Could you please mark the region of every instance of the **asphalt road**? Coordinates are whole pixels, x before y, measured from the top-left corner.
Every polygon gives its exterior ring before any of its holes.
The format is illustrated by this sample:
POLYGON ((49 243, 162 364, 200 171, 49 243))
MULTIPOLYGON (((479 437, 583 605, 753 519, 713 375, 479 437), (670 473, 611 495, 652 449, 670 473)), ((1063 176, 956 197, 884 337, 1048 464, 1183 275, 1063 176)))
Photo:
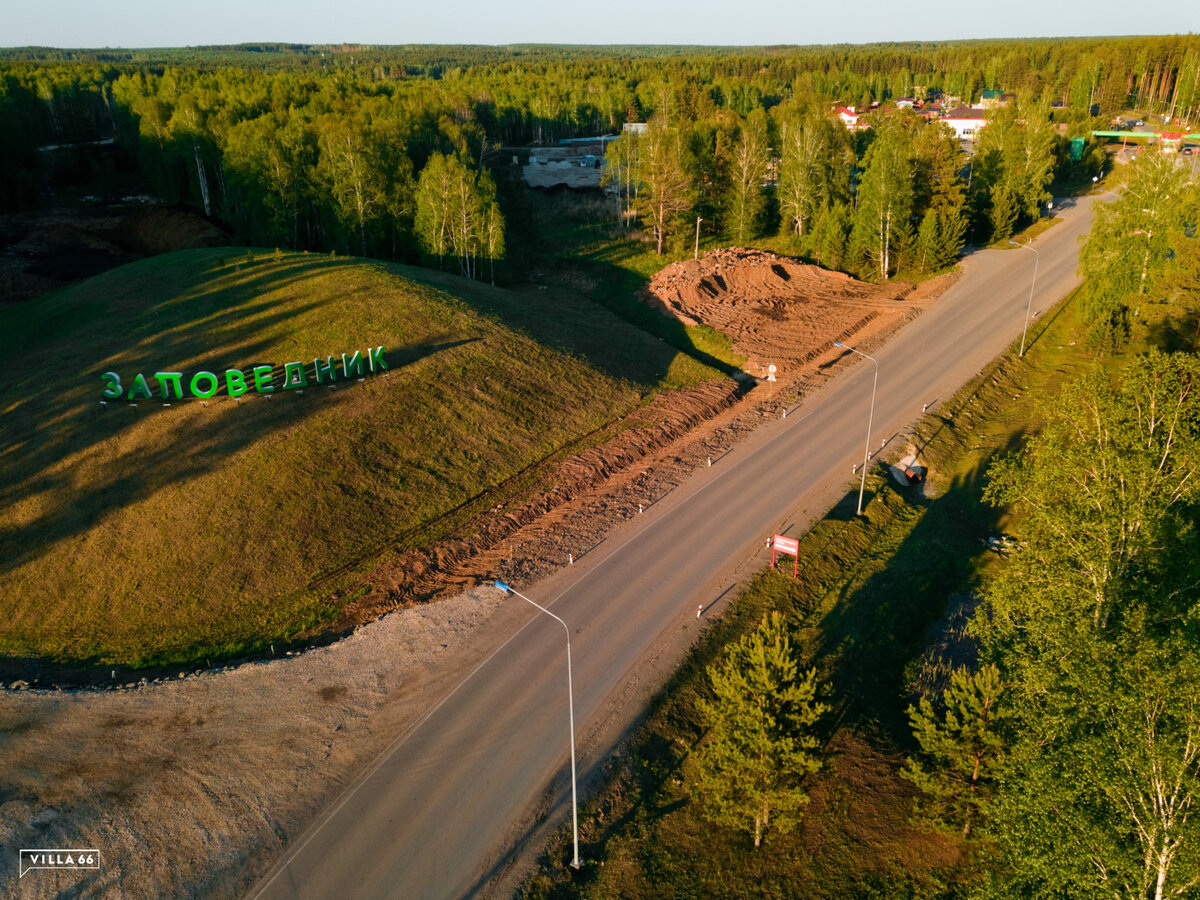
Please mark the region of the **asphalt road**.
MULTIPOLYGON (((560 625, 513 596, 490 637, 495 649, 410 728, 299 838, 249 895, 264 898, 481 898, 519 853, 539 846, 548 830, 570 820, 565 633, 560 625)), ((697 607, 714 603, 741 564, 762 556, 768 535, 786 529, 794 536, 846 494, 852 480, 851 467, 863 457, 874 366, 862 359, 774 424, 764 427, 567 569, 522 591, 570 623, 580 777, 594 771, 612 749, 608 735, 636 718, 638 704, 627 702, 631 682, 668 633, 694 624, 697 607)), ((965 273, 955 286, 875 354, 879 373, 871 447, 920 418, 923 404, 945 400, 1022 334, 1035 260, 1032 251, 978 251, 965 260, 965 273)), ((1092 197, 1055 210, 1059 222, 1032 244, 1040 254, 1032 312, 1046 310, 1073 288, 1080 238, 1090 225, 1092 197)), ((1032 340, 1039 331, 1035 317, 1029 331, 1032 340)))

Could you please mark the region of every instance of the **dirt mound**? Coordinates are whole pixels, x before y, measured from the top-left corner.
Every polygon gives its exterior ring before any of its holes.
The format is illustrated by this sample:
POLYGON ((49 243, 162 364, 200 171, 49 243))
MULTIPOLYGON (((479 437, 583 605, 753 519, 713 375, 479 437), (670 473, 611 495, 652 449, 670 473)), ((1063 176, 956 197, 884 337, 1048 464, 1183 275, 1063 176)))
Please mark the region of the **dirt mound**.
POLYGON ((141 206, 122 220, 116 234, 118 244, 133 252, 146 256, 181 250, 223 246, 230 244, 229 235, 194 211, 181 207, 141 206))
POLYGON ((702 259, 672 264, 654 276, 643 298, 685 322, 705 324, 723 331, 735 340, 735 349, 748 357, 747 372, 764 375, 770 362, 779 366, 779 384, 773 393, 752 392, 748 403, 746 381, 714 381, 688 390, 667 392, 597 436, 595 446, 573 455, 555 456, 514 478, 540 480, 550 488, 513 503, 504 500, 508 487, 502 484, 451 515, 464 522, 454 535, 427 548, 403 552, 377 568, 367 580, 365 593, 347 609, 335 632, 366 622, 389 610, 443 597, 479 583, 480 573, 494 573, 521 584, 538 579, 597 543, 614 523, 634 515, 681 482, 704 460, 715 458, 766 415, 778 414, 769 399, 793 402, 829 377, 834 339, 865 348, 875 346, 925 303, 937 297, 955 276, 932 279, 916 288, 906 283, 875 285, 762 251, 734 248, 710 252, 702 259))
POLYGON ((892 320, 905 316, 913 304, 905 302, 914 289, 910 284, 899 282, 877 285, 861 282, 849 276, 759 250, 731 248, 712 251, 701 258, 672 264, 653 277, 642 295, 645 300, 687 324, 707 325, 731 337, 735 351, 747 357, 747 372, 756 373, 771 363, 794 370, 829 348, 832 341, 847 341, 880 318, 892 320))
POLYGON ((0 303, 28 300, 135 260, 175 250, 228 245, 231 237, 196 211, 180 206, 168 207, 133 199, 129 202, 51 209, 0 216, 0 303))

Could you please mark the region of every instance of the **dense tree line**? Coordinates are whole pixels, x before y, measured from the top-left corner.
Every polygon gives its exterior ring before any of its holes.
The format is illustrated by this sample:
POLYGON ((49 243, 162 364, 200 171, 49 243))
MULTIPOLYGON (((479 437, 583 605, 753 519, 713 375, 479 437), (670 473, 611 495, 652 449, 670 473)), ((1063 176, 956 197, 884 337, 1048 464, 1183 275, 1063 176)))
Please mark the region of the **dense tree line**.
MULTIPOLYGON (((794 253, 866 278, 885 280, 900 270, 932 272, 952 264, 963 246, 972 217, 968 197, 968 166, 950 129, 893 109, 870 116, 870 130, 852 136, 822 103, 811 102, 787 103, 743 117, 725 110, 712 118, 669 125, 666 117, 655 115, 645 133, 622 135, 608 151, 617 164, 608 174, 609 183, 620 195, 624 219, 634 212, 651 232, 660 254, 669 243, 687 244, 698 217, 707 231, 739 244, 777 231, 794 253)), ((985 197, 993 184, 1011 185, 1012 196, 1022 201, 1006 220, 1006 234, 992 226, 989 202, 982 202, 974 220, 979 237, 1008 236, 1020 216, 1029 221, 1037 219, 1050 177, 1063 158, 1045 109, 1012 133, 1004 145, 1016 161, 1006 168, 999 158, 974 181, 974 192, 985 197)))
POLYGON ((985 498, 1017 514, 1022 541, 1009 560, 986 580, 972 629, 980 644, 980 664, 956 672, 943 696, 925 700, 908 711, 921 752, 912 758, 906 775, 923 791, 919 809, 925 818, 968 839, 980 897, 1162 898, 1195 896, 1200 890, 1200 587, 1196 569, 1200 516, 1200 361, 1194 327, 1200 304, 1200 192, 1177 157, 1146 152, 1131 167, 1122 191, 1102 206, 1080 260, 1085 279, 1079 303, 1096 347, 1107 352, 1130 338, 1150 304, 1171 302, 1187 328, 1167 327, 1172 343, 1192 351, 1152 351, 1088 372, 1042 404, 1043 427, 1022 450, 991 465, 985 498))
POLYGON ((1200 275, 1200 251, 1195 229, 1200 218, 1200 190, 1190 168, 1179 165, 1174 157, 1158 153, 1141 153, 1132 165, 1119 193, 1112 191, 1097 211, 1096 221, 1080 256, 1080 269, 1085 278, 1082 299, 1083 313, 1090 325, 1089 339, 1100 350, 1118 350, 1129 339, 1134 322, 1146 305, 1195 293, 1200 275))
POLYGON ((996 466, 992 474, 992 496, 1024 512, 1029 544, 988 590, 988 621, 981 630, 1010 687, 1003 729, 1009 745, 994 804, 993 827, 1008 866, 1004 879, 1010 885, 1049 887, 1073 896, 1169 897, 1190 895, 1200 884, 1200 821, 1193 806, 1200 797, 1200 635, 1197 631, 1196 502, 1200 497, 1200 366, 1193 354, 1149 354, 1115 382, 1110 373, 1098 372, 1073 385, 1057 402, 1046 428, 1025 454, 996 466))
POLYGON ((264 44, 175 50, 67 51, 32 48, 0 52, 0 147, 8 164, 0 173, 0 208, 19 209, 37 202, 43 146, 115 138, 123 157, 165 201, 188 203, 225 222, 246 242, 414 260, 423 257, 481 275, 503 246, 503 219, 487 171, 499 147, 550 144, 562 138, 618 132, 628 122, 655 123, 611 170, 629 220, 634 212, 660 248, 684 243, 700 218, 705 232, 739 242, 777 231, 792 236, 795 250, 831 267, 884 279, 900 268, 936 270, 953 258, 969 224, 976 237, 1005 236, 1045 200, 1047 174, 1063 161, 1061 140, 1050 132, 1049 100, 1066 101, 1054 118, 1080 133, 1128 104, 1194 120, 1200 99, 1200 41, 1189 37, 970 42, 811 48, 381 47, 264 44), (854 140, 827 119, 833 102, 869 104, 915 93, 941 92, 971 100, 984 87, 1018 92, 1023 109, 993 123, 967 176, 943 135, 894 115, 854 140), (458 208, 473 211, 452 242, 419 186, 427 165, 440 158, 440 175, 466 172, 471 195, 458 208))

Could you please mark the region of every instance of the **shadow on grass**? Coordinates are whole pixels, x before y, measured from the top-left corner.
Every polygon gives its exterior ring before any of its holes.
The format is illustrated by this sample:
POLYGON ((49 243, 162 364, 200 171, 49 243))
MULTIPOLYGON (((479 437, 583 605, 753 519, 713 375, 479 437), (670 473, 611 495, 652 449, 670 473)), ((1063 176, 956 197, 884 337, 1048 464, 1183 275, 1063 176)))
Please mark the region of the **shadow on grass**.
MULTIPOLYGON (((943 495, 931 500, 877 477, 874 504, 883 502, 885 492, 900 516, 907 507, 918 520, 898 544, 872 542, 880 535, 867 532, 867 547, 857 564, 866 565, 877 559, 888 559, 887 565, 861 582, 847 578, 838 589, 833 606, 822 616, 820 634, 814 647, 814 661, 822 671, 834 672, 831 694, 838 699, 828 725, 831 731, 847 725, 881 730, 901 747, 910 742, 905 711, 908 704, 907 665, 921 653, 929 627, 943 616, 950 595, 977 587, 972 567, 981 550, 980 539, 987 536, 999 514, 980 502, 987 468, 1002 450, 993 452, 966 475, 955 479, 943 495)), ((847 496, 838 506, 853 515, 856 494, 847 496)), ((866 526, 869 530, 872 503, 865 504, 866 526)), ((1015 449, 1015 437, 1007 449, 1015 449)))
MULTIPOLYGON (((612 254, 604 261, 590 259, 580 264, 604 288, 593 293, 592 299, 626 321, 658 338, 670 346, 727 375, 731 376, 740 371, 738 367, 712 355, 696 344, 691 332, 676 318, 665 314, 642 301, 638 295, 648 282, 645 277, 612 261, 612 254)), ((625 251, 628 256, 636 255, 634 250, 625 251)), ((670 261, 664 259, 662 265, 667 265, 670 261)))
MULTIPOLYGON (((246 360, 263 359, 270 349, 276 353, 290 321, 322 307, 323 300, 282 306, 260 295, 296 287, 328 263, 323 258, 294 258, 230 283, 206 267, 179 267, 190 275, 170 278, 172 297, 156 306, 151 300, 161 263, 150 263, 146 280, 124 276, 109 293, 101 280, 86 293, 68 291, 8 312, 3 352, 20 366, 18 377, 6 382, 0 422, 0 458, 5 459, 6 477, 0 488, 0 503, 9 506, 29 497, 39 497, 36 514, 0 532, 0 573, 39 557, 53 542, 89 531, 111 513, 162 488, 216 469, 231 455, 343 398, 338 392, 282 392, 282 365, 275 369, 275 403, 247 393, 246 414, 239 414, 223 391, 212 399, 214 416, 175 418, 161 445, 122 453, 123 433, 159 415, 175 415, 162 407, 199 403, 195 398, 156 395, 133 404, 118 399, 101 406, 102 371, 117 371, 126 390, 140 371, 157 393, 153 372, 175 369, 183 361, 209 359, 189 368, 223 373, 226 369, 250 370, 246 360), (100 444, 116 449, 116 456, 99 472, 91 456, 100 444)), ((401 366, 441 348, 433 345, 384 355, 401 366)), ((364 348, 338 347, 339 352, 364 348)))
MULTIPOLYGON (((348 338, 382 344, 391 375, 439 353, 482 341, 481 359, 498 346, 470 309, 518 331, 520 362, 552 373, 563 357, 541 350, 554 347, 648 394, 670 377, 681 384, 696 380, 696 371, 671 372, 680 352, 590 302, 522 295, 426 270, 378 266, 414 279, 414 309, 430 313, 429 320, 410 324, 385 308, 376 317, 371 297, 379 283, 370 276, 343 283, 336 269, 348 261, 294 254, 227 263, 218 251, 195 251, 142 261, 62 292, 0 312, 0 351, 13 365, 13 374, 0 385, 0 458, 5 468, 0 503, 18 512, 0 520, 0 574, 11 588, 19 582, 9 575, 82 534, 123 547, 124 535, 104 535, 105 524, 114 514, 164 490, 220 471, 226 461, 274 436, 289 434, 313 416, 346 404, 353 396, 341 387, 282 391, 283 363, 368 349, 363 343, 340 346, 348 338), (186 393, 187 378, 197 371, 248 370, 253 360, 273 366, 275 393, 269 401, 252 392, 236 404, 223 392, 204 402, 186 393), (122 399, 100 404, 104 372, 117 371, 126 390, 138 373, 145 374, 156 396, 133 405, 122 399), (184 399, 160 397, 155 371, 183 371, 184 399), (451 296, 440 297, 425 286, 443 288, 451 296)), ((23 677, 43 670, 20 643, 9 643, 0 670, 23 677)), ((69 664, 75 681, 112 683, 110 668, 81 657, 69 664)), ((200 648, 187 669, 202 661, 266 649, 241 644, 200 648)), ((112 566, 155 565, 154 559, 138 560, 135 549, 112 566)), ((149 603, 171 602, 171 597, 151 597, 149 603)), ((235 557, 246 548, 230 547, 227 555, 235 557)), ((296 444, 280 445, 285 457, 296 444)))
POLYGON ((1176 314, 1167 316, 1149 325, 1147 343, 1164 352, 1195 352, 1200 346, 1200 312, 1193 310, 1184 310, 1176 314))
MULTIPOLYGON (((502 169, 497 183, 503 195, 512 250, 507 271, 522 280, 547 283, 542 287, 557 288, 575 300, 586 298, 598 307, 667 345, 729 376, 740 370, 698 346, 684 324, 644 303, 637 294, 648 282, 648 274, 637 267, 659 269, 674 261, 668 256, 647 261, 645 247, 626 233, 614 234, 613 218, 606 214, 597 218, 598 207, 607 208, 608 200, 596 205, 605 195, 571 191, 549 191, 527 188, 513 170, 502 169)), ((580 348, 588 360, 602 366, 615 347, 580 348)), ((629 358, 636 370, 647 362, 629 358)), ((610 369, 618 378, 634 376, 610 369)), ((652 370, 637 380, 653 379, 652 370)))

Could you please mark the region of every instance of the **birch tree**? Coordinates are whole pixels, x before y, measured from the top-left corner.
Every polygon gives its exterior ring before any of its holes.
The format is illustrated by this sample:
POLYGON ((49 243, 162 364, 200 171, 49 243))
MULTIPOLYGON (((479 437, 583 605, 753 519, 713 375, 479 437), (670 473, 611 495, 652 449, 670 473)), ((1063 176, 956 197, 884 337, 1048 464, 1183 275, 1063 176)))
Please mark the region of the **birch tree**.
POLYGON ((1200 642, 1196 630, 1200 583, 1194 566, 1200 544, 1194 525, 1195 504, 1200 496, 1200 362, 1188 355, 1151 353, 1135 362, 1116 385, 1106 371, 1087 376, 1047 406, 1048 425, 1023 454, 992 467, 988 497, 1012 506, 1021 516, 1024 545, 986 587, 985 612, 975 623, 1011 690, 1007 761, 990 815, 992 832, 1005 851, 1011 889, 1018 894, 1134 898, 1191 897, 1200 885, 1200 828, 1195 804, 1200 793, 1200 642))
POLYGON ((865 170, 859 186, 852 241, 865 257, 865 270, 881 281, 886 280, 896 267, 898 249, 904 246, 911 236, 910 214, 913 208, 913 158, 910 137, 900 125, 880 123, 879 133, 864 157, 865 170))
POLYGON ((765 206, 764 186, 768 165, 765 115, 760 109, 751 114, 740 126, 738 137, 732 148, 728 170, 729 189, 726 202, 726 222, 731 237, 738 243, 743 243, 757 233, 758 220, 765 206))
POLYGON ((605 164, 601 179, 601 185, 616 196, 618 225, 629 227, 636 214, 636 204, 639 186, 637 175, 639 152, 638 134, 632 130, 624 133, 608 145, 605 154, 605 164))
POLYGON ((656 116, 640 139, 637 163, 637 179, 640 186, 636 199, 636 206, 640 219, 651 227, 658 255, 662 254, 667 236, 674 228, 681 215, 692 207, 692 185, 683 164, 683 148, 681 134, 676 130, 668 128, 664 121, 656 116))
POLYGON ((786 118, 781 127, 781 153, 778 192, 781 216, 781 231, 802 240, 821 210, 848 198, 850 168, 844 130, 822 113, 810 112, 804 115, 786 118))
POLYGON ((504 231, 503 218, 497 202, 494 182, 485 171, 475 173, 457 157, 434 153, 419 176, 415 198, 416 209, 415 228, 424 252, 441 260, 452 257, 456 260, 460 275, 475 279, 482 274, 480 264, 485 258, 491 263, 504 255, 504 231))

